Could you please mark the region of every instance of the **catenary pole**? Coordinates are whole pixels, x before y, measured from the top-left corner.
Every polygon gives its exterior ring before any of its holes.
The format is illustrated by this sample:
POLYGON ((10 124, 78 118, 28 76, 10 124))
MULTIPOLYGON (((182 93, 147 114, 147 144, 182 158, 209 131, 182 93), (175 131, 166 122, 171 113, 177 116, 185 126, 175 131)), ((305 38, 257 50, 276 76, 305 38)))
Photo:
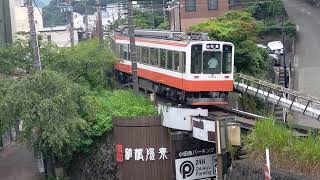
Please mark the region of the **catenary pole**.
POLYGON ((84 19, 85 27, 86 28, 85 31, 86 39, 89 39, 89 32, 90 34, 89 29, 89 22, 87 9, 87 5, 86 1, 84 1, 85 13, 84 19))
POLYGON ((69 22, 69 26, 70 36, 70 40, 71 46, 74 46, 74 26, 73 15, 73 11, 72 0, 69 0, 68 2, 68 6, 69 22))
POLYGON ((101 7, 100 0, 96 0, 97 12, 97 27, 98 31, 99 43, 102 44, 103 44, 103 35, 104 31, 103 33, 102 22, 101 11, 101 7))
POLYGON ((39 51, 38 40, 37 34, 35 26, 34 16, 34 12, 32 2, 32 0, 27 0, 28 16, 30 28, 30 33, 32 44, 32 50, 34 62, 34 67, 36 71, 40 71, 42 69, 41 64, 39 51))
POLYGON ((139 91, 137 68, 136 52, 135 39, 134 27, 133 18, 133 9, 132 0, 128 0, 128 6, 127 4, 128 12, 128 26, 129 30, 130 48, 130 57, 132 65, 132 77, 133 89, 136 95, 139 91))
POLYGON ((283 51, 283 62, 284 60, 283 64, 285 80, 285 88, 288 88, 288 84, 287 73, 286 58, 286 52, 285 39, 284 24, 284 16, 282 16, 282 35, 283 51))

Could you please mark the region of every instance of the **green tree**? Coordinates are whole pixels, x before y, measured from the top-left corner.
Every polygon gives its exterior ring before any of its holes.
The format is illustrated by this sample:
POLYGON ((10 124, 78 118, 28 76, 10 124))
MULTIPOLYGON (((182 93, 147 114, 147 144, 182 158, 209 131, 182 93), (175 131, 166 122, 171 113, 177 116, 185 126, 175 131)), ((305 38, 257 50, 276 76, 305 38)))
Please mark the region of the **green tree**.
POLYGON ((25 38, 17 38, 17 39, 14 43, 10 44, 8 44, 0 49, 0 73, 8 75, 12 75, 14 73, 19 73, 20 70, 28 72, 32 71, 33 64, 32 55, 30 44, 28 37, 25 38))
POLYGON ((84 85, 88 85, 93 88, 101 86, 107 86, 107 82, 110 81, 112 72, 113 65, 116 61, 109 47, 105 45, 101 46, 97 40, 89 40, 91 41, 82 42, 75 46, 71 48, 63 49, 57 48, 56 46, 48 45, 46 49, 47 50, 43 50, 44 55, 43 62, 45 68, 56 71, 60 73, 66 74, 69 78, 76 82, 84 85))
POLYGON ((253 1, 257 3, 251 3, 248 8, 247 8, 250 13, 252 13, 253 17, 254 17, 258 20, 268 20, 276 18, 281 16, 286 15, 286 12, 283 1, 279 0, 263 1, 265 0, 255 0, 253 1))
POLYGON ((49 5, 44 7, 42 13, 43 13, 43 17, 44 27, 55 26, 65 25, 66 23, 66 14, 63 12, 61 12, 61 9, 57 6, 56 1, 55 2, 54 0, 50 2, 49 5))
POLYGON ((263 72, 267 61, 266 57, 266 52, 261 50, 256 46, 257 32, 257 23, 250 13, 245 11, 231 11, 222 16, 215 19, 208 20, 207 22, 201 23, 190 28, 191 31, 208 32, 210 38, 213 38, 217 40, 226 41, 234 43, 235 47, 235 66, 237 71, 253 75, 257 75, 263 72))
POLYGON ((9 122, 19 123, 21 120, 23 123, 23 139, 37 152, 43 152, 45 156, 49 157, 53 154, 64 158, 71 154, 79 145, 81 140, 78 136, 78 125, 83 121, 78 115, 78 105, 76 102, 85 94, 85 90, 64 77, 52 71, 43 71, 31 76, 17 81, 8 90, 8 92, 4 98, 1 108, 5 113, 1 114, 1 118, 5 119, 9 122))

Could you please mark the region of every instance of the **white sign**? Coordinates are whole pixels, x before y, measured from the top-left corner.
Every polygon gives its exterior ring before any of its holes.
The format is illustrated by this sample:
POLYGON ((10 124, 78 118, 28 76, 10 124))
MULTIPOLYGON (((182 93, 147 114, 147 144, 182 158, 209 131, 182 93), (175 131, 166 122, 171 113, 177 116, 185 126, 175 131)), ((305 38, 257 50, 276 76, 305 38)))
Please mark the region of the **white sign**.
POLYGON ((176 129, 188 131, 192 131, 192 121, 191 116, 195 116, 199 115, 204 116, 208 116, 208 111, 207 109, 203 109, 197 108, 198 109, 184 108, 170 107, 162 105, 158 105, 158 112, 162 114, 162 125, 166 127, 176 129))
POLYGON ((213 121, 205 120, 194 117, 192 118, 193 122, 193 137, 204 141, 211 142, 215 142, 215 122, 213 121))
POLYGON ((216 175, 216 159, 215 155, 210 154, 212 155, 207 155, 191 157, 188 158, 178 159, 175 160, 176 174, 176 180, 193 180, 206 178, 215 177, 216 175))
POLYGON ((168 153, 168 152, 167 148, 162 147, 158 149, 160 151, 156 152, 154 151, 157 149, 153 148, 145 148, 147 149, 139 148, 134 148, 136 149, 130 148, 125 148, 124 154, 124 158, 127 162, 128 161, 132 158, 134 158, 135 161, 156 161, 156 153, 158 153, 158 157, 157 159, 162 160, 168 159, 167 155, 168 153))

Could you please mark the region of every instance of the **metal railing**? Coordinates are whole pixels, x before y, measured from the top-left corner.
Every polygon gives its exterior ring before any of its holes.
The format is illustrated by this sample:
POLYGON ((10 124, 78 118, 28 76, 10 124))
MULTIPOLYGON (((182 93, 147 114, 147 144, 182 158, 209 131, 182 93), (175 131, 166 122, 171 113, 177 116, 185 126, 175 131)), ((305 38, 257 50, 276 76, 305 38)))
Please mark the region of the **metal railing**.
POLYGON ((308 96, 296 91, 277 85, 273 84, 269 82, 260 80, 246 75, 240 74, 235 75, 234 87, 235 91, 236 91, 256 97, 260 99, 282 107, 286 108, 290 111, 297 112, 320 121, 320 102, 319 98, 308 96))

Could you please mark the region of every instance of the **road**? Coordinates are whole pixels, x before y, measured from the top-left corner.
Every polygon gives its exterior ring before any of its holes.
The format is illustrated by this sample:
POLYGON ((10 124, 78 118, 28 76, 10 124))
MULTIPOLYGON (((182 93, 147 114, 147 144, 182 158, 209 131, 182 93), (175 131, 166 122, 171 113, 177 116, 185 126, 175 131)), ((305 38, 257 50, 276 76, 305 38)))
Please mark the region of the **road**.
MULTIPOLYGON (((320 97, 320 80, 319 82, 320 74, 320 8, 315 7, 313 6, 305 0, 285 0, 285 5, 290 19, 292 19, 297 25, 297 32, 298 30, 296 45, 295 58, 294 62, 295 72, 295 89, 306 94, 316 97, 320 97)), ((316 122, 315 120, 311 121, 307 118, 303 118, 300 116, 296 116, 295 121, 300 124, 320 127, 320 123, 316 122), (307 121, 309 123, 303 123, 307 121)))
POLYGON ((5 148, 4 150, 0 151, 0 180, 40 180, 40 177, 38 172, 37 161, 34 157, 33 159, 33 154, 29 151, 22 145, 18 144, 12 144, 5 148))

